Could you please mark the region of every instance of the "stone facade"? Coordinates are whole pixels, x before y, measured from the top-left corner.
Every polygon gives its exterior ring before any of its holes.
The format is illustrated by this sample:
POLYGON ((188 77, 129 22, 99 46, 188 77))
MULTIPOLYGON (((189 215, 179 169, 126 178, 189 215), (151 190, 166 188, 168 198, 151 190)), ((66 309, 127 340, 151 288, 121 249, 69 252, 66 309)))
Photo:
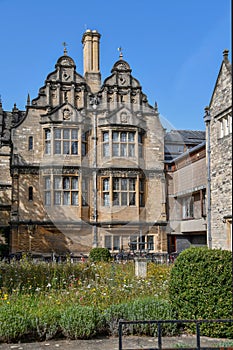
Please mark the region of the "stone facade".
POLYGON ((36 98, 31 100, 28 95, 26 111, 19 111, 15 105, 11 112, 4 111, 0 100, 0 230, 4 233, 10 232, 10 252, 39 252, 45 254, 88 254, 92 247, 107 247, 113 254, 123 250, 157 252, 164 253, 183 250, 191 245, 207 244, 206 226, 212 228, 211 237, 214 246, 231 249, 231 140, 231 79, 230 66, 226 52, 210 104, 210 114, 210 142, 203 142, 205 132, 181 130, 166 133, 160 121, 157 105, 151 106, 148 102, 139 81, 133 77, 131 68, 120 53, 119 60, 114 64, 110 75, 102 83, 99 61, 100 34, 96 31, 87 30, 82 37, 84 68, 83 76, 77 72, 74 60, 68 55, 65 47, 63 55, 57 60, 54 71, 49 73, 36 98), (208 159, 211 166, 211 208, 206 212, 206 194, 209 188, 207 169, 208 159), (204 153, 210 144, 211 158, 204 153), (211 226, 207 223, 211 217, 211 226))
MULTIPOLYGON (((38 97, 32 100, 28 99, 25 113, 11 127, 11 146, 10 167, 5 167, 12 178, 8 176, 12 199, 9 203, 8 218, 11 228, 11 252, 26 251, 61 254, 74 253, 88 253, 93 246, 108 247, 113 252, 118 252, 123 249, 158 251, 167 252, 165 203, 164 144, 164 130, 160 122, 158 110, 150 106, 138 80, 132 76, 129 64, 120 57, 113 67, 110 75, 101 86, 99 67, 99 32, 87 30, 82 39, 84 50, 84 77, 77 72, 73 59, 67 55, 66 49, 55 65, 55 70, 47 76, 44 86, 39 89, 38 97)), ((8 162, 10 153, 8 149, 8 162)))
POLYGON ((207 159, 209 166, 209 222, 208 226, 209 230, 209 246, 213 248, 219 248, 232 250, 232 76, 231 65, 228 59, 228 52, 226 49, 223 53, 224 57, 214 89, 205 120, 206 124, 207 141, 209 145, 207 148, 207 159))

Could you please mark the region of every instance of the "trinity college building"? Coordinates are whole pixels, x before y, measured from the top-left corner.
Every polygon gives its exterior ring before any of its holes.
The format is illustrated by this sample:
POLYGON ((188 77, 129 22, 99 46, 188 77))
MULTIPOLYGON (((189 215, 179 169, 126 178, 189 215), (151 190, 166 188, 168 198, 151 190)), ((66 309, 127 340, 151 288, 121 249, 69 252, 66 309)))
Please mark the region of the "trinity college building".
POLYGON ((212 248, 232 249, 231 212, 231 134, 231 67, 226 50, 209 107, 203 120, 206 131, 178 130, 166 131, 161 123, 157 105, 150 105, 140 83, 132 74, 131 66, 123 59, 122 52, 112 68, 111 73, 102 83, 99 59, 100 33, 87 29, 82 38, 84 75, 77 72, 74 60, 68 56, 66 48, 63 55, 56 62, 54 71, 50 72, 35 99, 28 97, 25 111, 20 111, 15 104, 12 111, 5 111, 1 101, 0 111, 0 244, 8 243, 10 253, 23 252, 64 255, 69 254, 88 254, 93 247, 107 247, 113 254, 122 251, 161 253, 179 252, 191 245, 207 245, 212 248))

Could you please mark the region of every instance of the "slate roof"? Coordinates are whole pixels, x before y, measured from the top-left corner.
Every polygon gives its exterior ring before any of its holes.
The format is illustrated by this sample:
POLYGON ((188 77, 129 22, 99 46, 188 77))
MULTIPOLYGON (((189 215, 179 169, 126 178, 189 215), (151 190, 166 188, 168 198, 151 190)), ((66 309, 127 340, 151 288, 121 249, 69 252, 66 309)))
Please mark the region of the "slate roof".
POLYGON ((165 136, 165 142, 172 143, 181 142, 185 144, 189 144, 193 143, 196 144, 200 143, 205 140, 205 131, 195 130, 172 130, 168 132, 167 132, 165 136))

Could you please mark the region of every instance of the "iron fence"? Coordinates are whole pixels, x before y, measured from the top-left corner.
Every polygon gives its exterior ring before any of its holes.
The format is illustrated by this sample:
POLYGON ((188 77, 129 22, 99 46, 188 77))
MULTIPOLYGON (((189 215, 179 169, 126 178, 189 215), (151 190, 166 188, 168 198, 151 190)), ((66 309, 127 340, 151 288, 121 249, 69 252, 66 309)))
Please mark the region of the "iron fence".
MULTIPOLYGON (((145 350, 157 350, 168 349, 163 347, 162 340, 163 336, 162 335, 163 325, 168 324, 176 324, 183 325, 188 323, 192 323, 196 325, 196 347, 182 347, 182 350, 211 350, 229 349, 233 350, 233 346, 225 347, 201 347, 201 335, 200 328, 201 324, 206 323, 232 323, 233 328, 233 319, 215 319, 211 320, 157 320, 139 321, 141 320, 135 321, 119 321, 119 350, 139 350, 130 348, 132 349, 123 348, 123 325, 150 325, 157 324, 157 347, 153 348, 142 348, 145 350)), ((174 350, 178 350, 175 347, 174 350)), ((174 348, 169 348, 170 350, 174 348)))

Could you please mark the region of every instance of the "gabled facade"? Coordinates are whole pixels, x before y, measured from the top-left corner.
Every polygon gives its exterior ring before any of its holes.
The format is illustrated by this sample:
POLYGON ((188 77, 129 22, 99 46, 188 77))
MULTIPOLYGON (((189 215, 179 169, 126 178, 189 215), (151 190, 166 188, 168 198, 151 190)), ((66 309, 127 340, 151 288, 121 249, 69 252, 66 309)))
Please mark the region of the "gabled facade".
POLYGON ((92 247, 100 246, 109 248, 111 252, 118 252, 123 249, 138 251, 147 250, 151 252, 160 251, 167 251, 165 201, 164 147, 164 130, 160 122, 157 108, 150 106, 138 80, 132 76, 129 64, 120 57, 113 67, 110 75, 101 85, 101 75, 99 69, 99 45, 100 33, 88 30, 84 33, 82 41, 84 49, 84 77, 77 73, 73 59, 67 55, 66 49, 55 65, 55 70, 47 76, 44 86, 39 89, 38 97, 27 102, 26 111, 11 127, 11 152, 8 145, 8 162, 10 157, 11 179, 8 173, 9 188, 12 194, 7 213, 11 228, 11 252, 24 251, 61 254, 74 253, 88 253, 92 247))
POLYGON ((206 110, 205 120, 206 126, 207 150, 208 182, 208 217, 207 234, 208 246, 212 248, 219 248, 232 250, 232 74, 231 65, 228 59, 228 50, 223 51, 223 59, 211 99, 209 106, 206 110))
POLYGON ((11 253, 22 252, 63 255, 70 254, 88 254, 93 247, 107 247, 113 254, 123 250, 136 252, 163 253, 179 252, 192 245, 207 245, 214 248, 232 249, 231 202, 232 189, 231 120, 232 107, 231 94, 231 69, 226 50, 210 104, 205 117, 206 131, 174 130, 166 133, 160 121, 157 105, 150 106, 139 82, 132 74, 132 70, 121 54, 118 61, 114 64, 110 74, 102 83, 99 60, 100 34, 96 31, 87 30, 82 37, 84 69, 83 75, 77 72, 75 63, 64 48, 64 54, 57 60, 54 71, 49 74, 35 99, 28 97, 25 111, 19 111, 15 105, 11 112, 5 111, 0 100, 0 245, 8 234, 11 253))

